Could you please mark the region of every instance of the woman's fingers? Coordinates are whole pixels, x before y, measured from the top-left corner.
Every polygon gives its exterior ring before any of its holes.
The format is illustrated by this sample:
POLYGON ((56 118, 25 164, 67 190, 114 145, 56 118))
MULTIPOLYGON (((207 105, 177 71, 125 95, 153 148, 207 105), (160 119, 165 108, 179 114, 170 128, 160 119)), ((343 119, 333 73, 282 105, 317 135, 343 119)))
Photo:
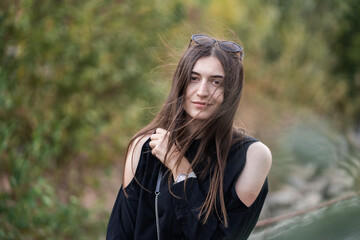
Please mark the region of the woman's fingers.
POLYGON ((161 128, 157 128, 155 132, 161 134, 166 134, 167 132, 165 129, 161 128))
POLYGON ((155 154, 159 154, 159 150, 158 149, 161 143, 161 140, 157 137, 151 137, 151 142, 150 140, 149 145, 152 149, 151 153, 155 156, 157 155, 155 154))
POLYGON ((160 135, 158 134, 152 134, 150 137, 151 140, 156 140, 160 138, 160 135))
POLYGON ((164 139, 166 132, 165 130, 165 134, 161 129, 158 133, 158 131, 150 136, 150 139, 153 140, 164 139))
POLYGON ((156 147, 156 141, 155 140, 151 140, 149 143, 149 144, 152 149, 156 147))
POLYGON ((159 128, 157 128, 155 132, 150 136, 150 140, 149 144, 152 149, 151 153, 155 156, 161 161, 163 162, 167 151, 168 137, 168 133, 165 129, 159 128))
POLYGON ((156 150, 157 149, 153 149, 151 152, 153 156, 154 155, 156 157, 157 157, 156 150))
POLYGON ((157 157, 162 163, 164 159, 164 153, 156 147, 155 147, 151 150, 151 154, 156 157, 157 157))
POLYGON ((154 134, 151 134, 150 139, 150 147, 154 148, 155 147, 159 144, 162 144, 163 141, 166 140, 167 135, 166 137, 167 132, 166 130, 161 128, 157 128, 154 134))

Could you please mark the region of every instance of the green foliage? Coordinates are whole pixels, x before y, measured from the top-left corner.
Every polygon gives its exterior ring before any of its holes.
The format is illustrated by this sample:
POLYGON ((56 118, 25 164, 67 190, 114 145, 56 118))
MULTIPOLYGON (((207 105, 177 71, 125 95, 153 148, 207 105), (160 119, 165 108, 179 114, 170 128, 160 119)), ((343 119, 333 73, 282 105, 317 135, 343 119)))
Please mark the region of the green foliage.
MULTIPOLYGON (((1 224, 0 239, 47 239, 51 236, 60 239, 86 239, 93 234, 103 231, 106 225, 104 221, 101 221, 96 224, 92 223, 89 217, 90 213, 81 206, 78 200, 75 196, 70 196, 67 203, 61 203, 57 197, 53 188, 48 181, 41 177, 36 180, 30 180, 32 184, 27 184, 26 188, 24 188, 18 176, 11 177, 11 186, 15 191, 10 194, 1 194, 0 201, 1 224)), ((21 164, 20 159, 17 164, 21 164)))
POLYGON ((149 121, 149 112, 141 109, 149 105, 156 105, 159 100, 149 79, 149 73, 156 65, 154 51, 160 43, 156 38, 151 37, 155 30, 169 27, 173 23, 161 9, 161 5, 155 1, 144 3, 140 1, 129 1, 121 3, 106 1, 87 1, 83 2, 69 1, 41 1, 24 0, 1 2, 0 19, 1 23, 0 34, 0 132, 1 142, 0 147, 1 167, 0 237, 13 239, 26 238, 40 239, 55 235, 59 238, 87 239, 97 234, 103 234, 106 219, 96 220, 88 217, 90 213, 82 207, 75 196, 60 198, 56 188, 62 183, 52 183, 51 175, 57 175, 63 166, 77 159, 78 154, 85 156, 87 166, 103 166, 114 160, 125 145, 119 138, 128 139, 138 127, 149 121))
POLYGON ((351 125, 360 123, 360 106, 359 108, 360 97, 358 93, 360 92, 360 69, 359 65, 360 59, 360 31, 358 27, 359 18, 358 14, 360 10, 360 6, 359 2, 355 0, 347 1, 347 4, 343 4, 341 13, 342 13, 336 35, 334 39, 333 38, 330 45, 337 57, 336 63, 332 73, 338 77, 333 80, 340 82, 334 86, 342 86, 343 90, 342 92, 336 91, 334 108, 346 119, 345 124, 351 125))
MULTIPOLYGON (((130 1, 119 6, 105 2, 93 1, 75 4, 69 4, 49 1, 45 4, 38 4, 32 1, 20 1, 20 4, 10 4, 3 13, 2 36, 3 41, 1 76, 1 98, 2 110, 1 114, 8 122, 21 121, 27 131, 26 124, 34 131, 41 125, 49 130, 45 136, 51 139, 54 131, 63 157, 74 151, 80 151, 100 142, 95 140, 101 136, 106 126, 113 124, 112 120, 117 119, 118 133, 133 134, 134 129, 147 120, 139 121, 138 125, 124 126, 120 121, 136 108, 140 106, 155 105, 157 99, 148 80, 148 74, 155 65, 154 56, 151 52, 158 44, 155 38, 151 38, 153 28, 164 28, 168 23, 163 23, 164 16, 149 3, 140 5, 135 14, 131 10, 140 4, 135 1, 130 1), (147 24, 151 18, 152 24, 147 24), (140 100, 139 95, 144 97, 140 100)), ((137 118, 144 119, 145 113, 138 112, 137 118)))

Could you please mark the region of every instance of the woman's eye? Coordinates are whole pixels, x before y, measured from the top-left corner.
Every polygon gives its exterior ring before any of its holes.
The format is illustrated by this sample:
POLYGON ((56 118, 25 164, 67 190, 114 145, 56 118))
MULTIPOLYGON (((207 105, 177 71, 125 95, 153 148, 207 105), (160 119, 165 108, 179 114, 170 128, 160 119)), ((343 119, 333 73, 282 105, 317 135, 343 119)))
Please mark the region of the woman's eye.
POLYGON ((217 86, 221 85, 221 81, 217 80, 215 80, 214 79, 213 84, 217 86))
POLYGON ((191 77, 191 81, 197 81, 198 78, 196 77, 191 77))

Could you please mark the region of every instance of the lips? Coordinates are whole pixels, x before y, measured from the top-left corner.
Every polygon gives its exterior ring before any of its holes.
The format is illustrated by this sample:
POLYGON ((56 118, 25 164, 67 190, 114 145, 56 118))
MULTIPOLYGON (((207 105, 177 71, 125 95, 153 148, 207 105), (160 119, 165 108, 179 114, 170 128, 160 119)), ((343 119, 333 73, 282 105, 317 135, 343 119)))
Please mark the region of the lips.
POLYGON ((197 108, 201 109, 206 107, 210 105, 212 105, 207 103, 208 102, 196 101, 192 101, 192 102, 196 108, 197 108))

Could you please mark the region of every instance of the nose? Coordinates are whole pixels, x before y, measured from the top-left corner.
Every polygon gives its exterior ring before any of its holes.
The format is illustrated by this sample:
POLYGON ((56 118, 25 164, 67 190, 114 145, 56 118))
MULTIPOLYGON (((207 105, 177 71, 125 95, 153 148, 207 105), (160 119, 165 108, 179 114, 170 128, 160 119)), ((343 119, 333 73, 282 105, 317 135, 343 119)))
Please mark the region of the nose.
POLYGON ((208 87, 207 81, 203 80, 202 80, 198 86, 197 93, 198 96, 201 97, 207 97, 209 93, 208 90, 209 90, 208 87))

